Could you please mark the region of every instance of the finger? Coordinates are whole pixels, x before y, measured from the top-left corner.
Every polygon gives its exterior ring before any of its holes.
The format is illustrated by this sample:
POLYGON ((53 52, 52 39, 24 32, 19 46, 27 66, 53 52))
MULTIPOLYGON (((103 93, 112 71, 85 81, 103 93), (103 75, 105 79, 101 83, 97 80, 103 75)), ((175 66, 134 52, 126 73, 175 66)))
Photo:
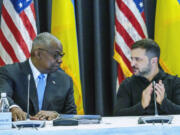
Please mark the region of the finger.
POLYGON ((44 119, 48 120, 52 120, 56 118, 57 118, 58 114, 59 113, 55 112, 47 111, 46 116, 46 118, 44 119))
POLYGON ((161 105, 164 98, 163 96, 158 93, 158 91, 156 91, 156 95, 157 95, 156 99, 157 103, 159 103, 161 105))
POLYGON ((152 93, 153 89, 153 84, 151 83, 148 87, 148 92, 151 93, 152 93))
POLYGON ((163 96, 163 91, 160 89, 156 89, 155 92, 160 94, 159 95, 159 96, 163 96))
POLYGON ((50 117, 53 119, 54 119, 58 117, 58 114, 55 114, 50 117))
POLYGON ((152 94, 153 90, 153 88, 149 88, 145 93, 145 94, 150 96, 152 94))
POLYGON ((43 120, 46 119, 47 115, 43 114, 39 114, 38 116, 39 120, 43 120))
POLYGON ((46 119, 48 120, 52 120, 56 118, 57 118, 58 115, 56 113, 52 113, 52 115, 51 115, 46 119))
POLYGON ((30 120, 39 120, 39 118, 34 116, 30 116, 30 120))
POLYGON ((153 86, 151 82, 150 84, 147 88, 148 90, 154 88, 151 86, 153 86))
POLYGON ((157 90, 155 90, 156 95, 157 97, 161 95, 161 91, 157 90))
POLYGON ((57 118, 59 115, 56 111, 54 114, 54 118, 57 118))
POLYGON ((26 118, 27 114, 23 112, 22 116, 22 120, 26 120, 26 118))
POLYGON ((156 85, 155 87, 155 91, 161 91, 161 87, 160 87, 156 85))
POLYGON ((161 96, 159 92, 157 91, 155 91, 157 98, 156 96, 156 101, 158 101, 158 99, 161 99, 161 96))
POLYGON ((38 114, 34 116, 39 119, 43 116, 41 114, 38 114))
POLYGON ((46 111, 39 111, 41 112, 37 112, 39 113, 35 115, 36 118, 37 116, 39 120, 43 120, 47 118, 48 114, 48 112, 46 111))
POLYGON ((159 80, 159 84, 162 84, 162 80, 159 80))
POLYGON ((47 116, 43 115, 45 116, 42 116, 38 119, 42 120, 45 120, 47 116))
POLYGON ((13 121, 17 121, 17 117, 16 114, 13 114, 12 117, 13 121))
POLYGON ((20 113, 21 114, 17 108, 14 112, 13 110, 14 116, 15 118, 16 116, 16 120, 21 120, 20 116, 21 117, 20 113))
POLYGON ((163 91, 164 89, 163 85, 157 84, 156 83, 155 89, 159 89, 159 90, 163 91))
POLYGON ((17 115, 17 119, 19 120, 23 120, 23 116, 22 112, 18 112, 17 115))
POLYGON ((23 115, 23 112, 20 108, 16 108, 14 112, 16 114, 17 120, 23 120, 23 117, 22 119, 23 115))
POLYGON ((42 116, 41 112, 39 112, 34 116, 37 117, 38 117, 38 118, 42 116))
POLYGON ((161 103, 164 98, 164 94, 159 91, 155 91, 157 96, 156 101, 159 101, 160 105, 161 103))
POLYGON ((160 86, 164 89, 164 85, 161 79, 158 84, 160 86))
POLYGON ((37 114, 33 117, 35 117, 39 118, 41 115, 42 114, 37 114))
POLYGON ((48 120, 52 120, 53 118, 52 117, 48 117, 47 121, 48 120))
POLYGON ((46 112, 45 111, 41 111, 39 112, 35 115, 35 116, 39 117, 46 114, 46 112))
POLYGON ((49 116, 47 120, 52 120, 56 118, 57 117, 51 116, 49 116))
POLYGON ((10 110, 12 113, 12 119, 13 121, 17 121, 16 108, 11 108, 10 110))
POLYGON ((150 96, 151 95, 153 91, 153 89, 152 87, 149 91, 150 96))

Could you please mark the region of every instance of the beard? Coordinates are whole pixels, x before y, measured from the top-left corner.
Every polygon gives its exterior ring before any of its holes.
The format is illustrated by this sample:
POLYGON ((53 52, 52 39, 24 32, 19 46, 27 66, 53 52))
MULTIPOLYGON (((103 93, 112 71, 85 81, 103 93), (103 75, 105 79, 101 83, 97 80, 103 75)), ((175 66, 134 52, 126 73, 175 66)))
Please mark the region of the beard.
POLYGON ((148 65, 145 67, 141 69, 137 68, 134 66, 132 67, 133 68, 133 71, 137 71, 134 74, 137 76, 141 76, 141 77, 144 77, 148 75, 151 73, 152 67, 150 63, 148 63, 148 65), (137 72, 137 73, 136 73, 137 72))

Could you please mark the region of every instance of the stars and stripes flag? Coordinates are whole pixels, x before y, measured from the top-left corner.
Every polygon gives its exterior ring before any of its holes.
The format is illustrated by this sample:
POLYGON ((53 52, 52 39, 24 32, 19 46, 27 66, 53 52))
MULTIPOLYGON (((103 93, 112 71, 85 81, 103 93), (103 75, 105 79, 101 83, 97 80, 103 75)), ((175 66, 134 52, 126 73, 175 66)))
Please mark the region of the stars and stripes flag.
POLYGON ((17 62, 21 62, 26 60, 26 59, 30 57, 30 51, 32 46, 32 42, 34 38, 35 38, 37 34, 35 14, 34 4, 33 0, 3 0, 2 11, 1 15, 0 36, 0 66, 17 62))
POLYGON ((132 69, 130 63, 131 59, 131 55, 130 51, 131 47, 134 42, 144 38, 147 38, 147 32, 145 22, 144 9, 143 0, 116 0, 115 3, 115 38, 114 53, 114 57, 115 59, 118 63, 118 84, 120 84, 123 79, 132 75, 132 69))

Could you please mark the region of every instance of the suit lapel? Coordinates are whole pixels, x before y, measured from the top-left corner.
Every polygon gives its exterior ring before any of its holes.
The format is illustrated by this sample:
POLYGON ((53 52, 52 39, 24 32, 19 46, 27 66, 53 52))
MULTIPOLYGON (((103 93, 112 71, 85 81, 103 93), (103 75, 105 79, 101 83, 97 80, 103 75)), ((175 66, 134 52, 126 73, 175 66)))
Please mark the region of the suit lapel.
POLYGON ((44 95, 42 108, 43 110, 47 110, 48 109, 48 105, 49 105, 47 101, 48 101, 48 98, 51 92, 52 92, 52 88, 54 88, 56 84, 56 80, 54 75, 52 74, 48 74, 47 81, 46 82, 46 86, 44 95))
MULTIPOLYGON (((25 76, 28 76, 30 74, 31 75, 30 84, 30 104, 31 102, 33 106, 35 113, 34 111, 35 115, 38 111, 39 112, 38 102, 37 89, 35 85, 35 81, 33 76, 32 71, 29 64, 29 61, 28 60, 23 63, 22 64, 22 69, 25 74, 25 76)), ((28 85, 28 83, 29 82, 25 81, 26 85, 28 85)), ((31 110, 30 111, 31 113, 31 110)))

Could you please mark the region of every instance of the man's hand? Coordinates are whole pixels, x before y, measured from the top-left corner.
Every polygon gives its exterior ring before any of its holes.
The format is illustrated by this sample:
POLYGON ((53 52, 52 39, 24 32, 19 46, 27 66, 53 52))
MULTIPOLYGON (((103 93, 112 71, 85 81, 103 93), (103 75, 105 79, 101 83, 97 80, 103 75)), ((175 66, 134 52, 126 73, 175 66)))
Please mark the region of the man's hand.
POLYGON ((36 120, 52 120, 56 118, 57 118, 58 114, 57 112, 53 111, 41 111, 39 112, 34 116, 29 119, 36 120))
POLYGON ((155 92, 157 97, 156 98, 157 103, 159 103, 161 105, 164 98, 165 91, 164 84, 163 85, 162 80, 160 80, 159 83, 156 83, 155 88, 156 89, 155 92))
POLYGON ((21 108, 17 107, 13 107, 9 110, 12 112, 12 117, 13 121, 21 120, 25 120, 26 118, 26 114, 21 108))
POLYGON ((145 109, 145 108, 149 106, 151 99, 151 95, 153 90, 152 86, 152 82, 145 90, 143 90, 141 103, 143 108, 145 109))

